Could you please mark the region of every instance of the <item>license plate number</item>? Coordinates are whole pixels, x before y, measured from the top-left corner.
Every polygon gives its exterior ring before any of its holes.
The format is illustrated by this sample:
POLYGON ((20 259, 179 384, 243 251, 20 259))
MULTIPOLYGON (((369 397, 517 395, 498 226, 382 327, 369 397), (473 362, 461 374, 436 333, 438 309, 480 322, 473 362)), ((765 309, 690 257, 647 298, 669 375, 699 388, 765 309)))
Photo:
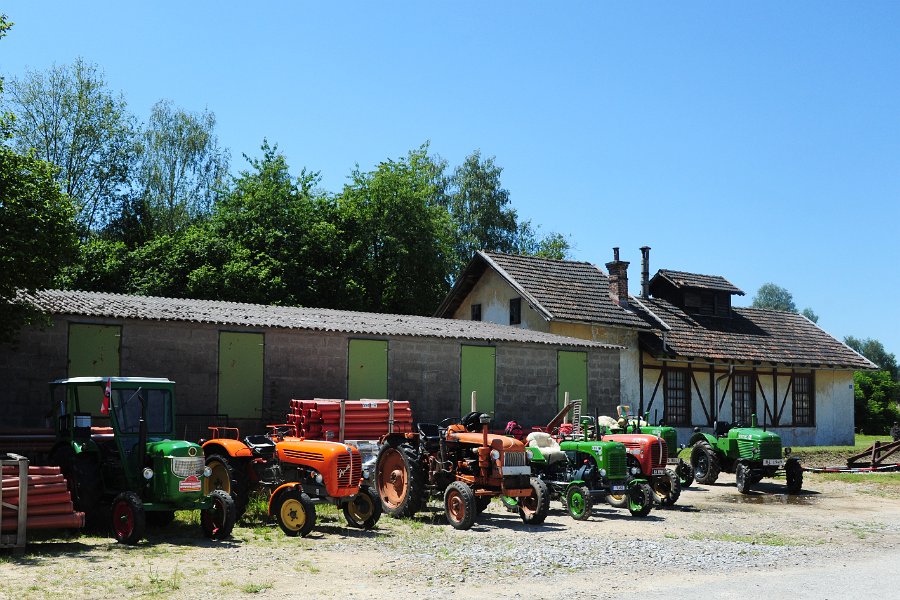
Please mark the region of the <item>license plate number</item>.
POLYGON ((763 461, 763 465, 766 466, 781 466, 784 462, 780 459, 764 459, 763 461))
POLYGON ((626 487, 623 483, 622 485, 612 485, 610 489, 614 492, 624 492, 626 487))
POLYGON ((677 458, 668 458, 667 460, 667 464, 679 464, 680 459, 676 457, 677 458))
POLYGON ((666 470, 662 468, 654 468, 652 471, 652 475, 655 476, 661 476, 666 474, 666 470))

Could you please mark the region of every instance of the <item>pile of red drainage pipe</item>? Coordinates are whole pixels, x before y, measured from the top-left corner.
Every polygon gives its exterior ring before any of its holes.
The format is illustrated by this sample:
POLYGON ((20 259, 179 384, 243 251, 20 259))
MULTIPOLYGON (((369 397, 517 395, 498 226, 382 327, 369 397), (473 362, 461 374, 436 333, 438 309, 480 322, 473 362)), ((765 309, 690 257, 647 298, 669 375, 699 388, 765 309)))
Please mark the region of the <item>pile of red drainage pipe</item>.
MULTIPOLYGON (((308 439, 329 440, 340 440, 340 400, 314 399, 316 400, 291 400, 286 422, 296 425, 299 435, 308 439)), ((388 433, 390 416, 389 401, 385 400, 345 401, 344 440, 374 440, 388 433)), ((412 413, 408 401, 393 401, 394 419, 393 432, 407 433, 413 431, 412 413)))
MULTIPOLYGON (((59 467, 37 466, 29 466, 27 478, 27 529, 77 529, 84 527, 85 513, 75 511, 65 479, 59 467)), ((15 466, 2 466, 2 503, 13 507, 3 506, 0 528, 4 533, 16 531, 18 522, 18 508, 20 501, 20 487, 19 468, 15 466)))

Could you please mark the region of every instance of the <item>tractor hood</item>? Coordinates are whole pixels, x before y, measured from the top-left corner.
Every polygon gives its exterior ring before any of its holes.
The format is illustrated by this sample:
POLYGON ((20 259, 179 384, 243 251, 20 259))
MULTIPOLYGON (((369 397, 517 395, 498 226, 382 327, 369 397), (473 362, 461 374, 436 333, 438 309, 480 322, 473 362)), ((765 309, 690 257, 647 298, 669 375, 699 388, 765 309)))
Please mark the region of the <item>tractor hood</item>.
POLYGON ((358 449, 353 446, 337 442, 327 441, 309 440, 290 437, 276 443, 276 450, 279 460, 287 462, 295 462, 312 463, 336 460, 338 455, 349 455, 358 454, 358 449))
POLYGON ((741 440, 766 441, 777 441, 780 445, 780 436, 777 434, 770 431, 765 431, 759 428, 747 427, 749 428, 733 428, 728 431, 728 438, 741 440))
MULTIPOLYGON (((505 452, 524 452, 525 448, 524 443, 512 437, 493 434, 488 434, 488 445, 493 446, 495 441, 501 442, 505 452)), ((461 442, 480 446, 483 443, 484 437, 482 433, 470 432, 458 432, 450 431, 447 436, 449 440, 455 440, 461 442)))
POLYGON ((191 442, 180 440, 163 440, 159 441, 151 441, 147 443, 147 457, 184 457, 203 456, 202 448, 197 444, 191 442))

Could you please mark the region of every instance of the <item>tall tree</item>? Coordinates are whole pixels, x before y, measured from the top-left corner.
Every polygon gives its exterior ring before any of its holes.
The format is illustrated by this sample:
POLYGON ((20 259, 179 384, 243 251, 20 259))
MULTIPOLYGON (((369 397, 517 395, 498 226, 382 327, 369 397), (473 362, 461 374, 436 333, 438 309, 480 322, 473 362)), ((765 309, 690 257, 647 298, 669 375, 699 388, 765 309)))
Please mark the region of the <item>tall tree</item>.
POLYGON ((892 379, 897 380, 900 373, 895 355, 887 351, 881 342, 872 338, 860 339, 851 336, 844 337, 844 343, 876 364, 881 369, 890 373, 892 379))
POLYGON ((176 232, 197 218, 208 214, 214 203, 225 191, 228 166, 228 153, 219 147, 217 138, 214 132, 216 120, 212 112, 192 113, 174 107, 170 101, 163 100, 154 104, 148 123, 141 133, 141 142, 138 148, 137 171, 134 177, 136 204, 129 207, 131 214, 148 224, 152 235, 176 232))
POLYGON ((776 310, 780 311, 797 313, 798 312, 791 293, 785 288, 773 283, 765 283, 759 289, 752 302, 752 307, 776 310))
POLYGON ((87 230, 103 225, 116 206, 127 181, 134 154, 134 119, 127 113, 124 99, 110 92, 98 67, 78 59, 71 65, 55 66, 45 73, 29 71, 20 79, 11 80, 8 105, 16 117, 13 130, 15 147, 22 153, 34 149, 37 157, 60 168, 57 177, 63 190, 77 205, 79 223, 87 230))
POLYGON ((447 211, 441 204, 444 162, 428 155, 428 145, 424 144, 401 159, 384 161, 372 172, 362 172, 356 167, 338 200, 342 235, 346 249, 345 268, 345 296, 342 301, 359 310, 408 314, 430 314, 449 290, 450 275, 454 257, 451 222, 447 211))
MULTIPOLYGON (((36 158, 33 152, 19 153, 7 144, 10 135, 11 115, 0 114, 0 342, 13 339, 18 328, 38 317, 34 309, 19 301, 19 293, 49 286, 61 268, 73 259, 77 241, 72 203, 60 190, 54 178, 55 170, 54 166, 36 158)), ((5 15, 0 15, 0 38, 4 37, 11 26, 5 15)), ((0 95, 3 91, 3 81, 0 77, 0 95)))

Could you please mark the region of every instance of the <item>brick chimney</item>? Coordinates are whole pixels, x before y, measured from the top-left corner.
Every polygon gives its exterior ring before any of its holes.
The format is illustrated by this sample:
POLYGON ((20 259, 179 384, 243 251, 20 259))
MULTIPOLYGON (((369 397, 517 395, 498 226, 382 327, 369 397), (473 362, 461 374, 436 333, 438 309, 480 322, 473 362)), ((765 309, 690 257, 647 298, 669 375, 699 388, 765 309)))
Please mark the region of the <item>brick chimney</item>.
POLYGON ((614 257, 613 261, 605 264, 609 274, 610 295, 614 302, 624 307, 628 307, 628 281, 627 270, 629 263, 628 261, 621 261, 619 258, 619 247, 613 247, 614 257))

